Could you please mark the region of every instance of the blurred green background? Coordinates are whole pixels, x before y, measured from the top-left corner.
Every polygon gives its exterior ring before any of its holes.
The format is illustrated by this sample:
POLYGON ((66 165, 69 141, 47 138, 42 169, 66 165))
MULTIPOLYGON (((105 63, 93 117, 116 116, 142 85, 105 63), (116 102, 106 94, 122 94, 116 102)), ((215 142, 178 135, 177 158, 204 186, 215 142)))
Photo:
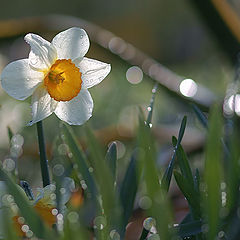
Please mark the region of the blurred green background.
MULTIPOLYGON (((203 22, 197 11, 189 1, 163 0, 128 0, 116 1, 112 0, 70 1, 55 0, 29 1, 24 0, 20 1, 1 1, 0 20, 20 19, 24 17, 41 16, 52 14, 60 14, 82 18, 98 25, 112 32, 181 76, 193 79, 197 83, 201 83, 221 98, 224 97, 226 86, 233 79, 234 69, 230 60, 222 50, 214 35, 203 22)), ((97 132, 105 145, 113 140, 119 140, 119 158, 124 162, 128 157, 128 146, 134 143, 134 130, 137 123, 139 106, 143 107, 145 113, 151 97, 151 90, 154 84, 152 80, 137 69, 137 75, 132 76, 140 83, 133 85, 126 74, 132 65, 93 42, 87 56, 96 59, 112 64, 112 70, 110 74, 101 84, 90 89, 95 104, 92 118, 88 122, 97 132)), ((0 144, 1 148, 1 160, 9 157, 9 145, 7 135, 7 126, 9 126, 15 134, 20 134, 24 137, 23 154, 19 154, 19 166, 20 178, 28 180, 37 185, 40 177, 38 162, 38 156, 37 139, 35 126, 26 127, 27 122, 31 120, 30 107, 29 108, 30 99, 24 102, 16 101, 10 97, 1 90, 0 128, 1 132, 0 144), (36 171, 26 171, 30 168, 36 171)), ((176 133, 184 113, 189 116, 188 124, 189 132, 184 139, 186 145, 202 144, 204 136, 198 123, 192 115, 192 109, 184 102, 167 93, 163 88, 159 87, 155 103, 153 127, 160 128, 161 133, 155 133, 159 139, 159 148, 163 149, 171 140, 171 135, 176 133)), ((23 40, 24 34, 8 38, 3 38, 0 43, 0 65, 1 69, 9 62, 21 58, 27 57, 30 48, 23 40)), ((49 159, 51 159, 51 149, 53 140, 57 136, 59 122, 57 118, 52 115, 44 121, 45 130, 49 159)), ((50 40, 55 35, 39 31, 38 33, 50 40)), ((239 10, 239 3, 235 1, 229 1, 234 6, 235 10, 239 10)), ((81 140, 81 127, 73 127, 77 131, 81 140)))

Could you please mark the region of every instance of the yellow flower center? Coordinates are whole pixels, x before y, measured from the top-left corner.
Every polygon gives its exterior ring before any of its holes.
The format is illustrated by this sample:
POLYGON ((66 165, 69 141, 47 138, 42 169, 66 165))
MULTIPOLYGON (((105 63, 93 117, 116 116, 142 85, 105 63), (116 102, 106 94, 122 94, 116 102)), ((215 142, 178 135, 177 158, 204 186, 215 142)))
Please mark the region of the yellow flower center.
POLYGON ((51 67, 45 76, 44 80, 44 84, 48 91, 49 95, 57 101, 69 101, 78 95, 79 91, 80 93, 82 83, 81 74, 79 70, 75 65, 70 59, 67 60, 65 59, 61 60, 56 60, 56 61, 51 67))

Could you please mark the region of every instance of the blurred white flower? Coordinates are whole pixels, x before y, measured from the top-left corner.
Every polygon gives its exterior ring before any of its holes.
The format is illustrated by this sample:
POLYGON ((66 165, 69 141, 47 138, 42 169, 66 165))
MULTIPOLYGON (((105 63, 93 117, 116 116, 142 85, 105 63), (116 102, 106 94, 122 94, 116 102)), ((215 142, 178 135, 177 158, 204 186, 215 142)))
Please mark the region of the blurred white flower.
POLYGON ((102 62, 84 57, 88 50, 90 45, 88 36, 84 30, 79 28, 73 27, 58 34, 54 37, 51 43, 35 34, 26 34, 25 41, 32 47, 28 59, 23 59, 15 61, 7 65, 3 70, 1 76, 1 80, 2 88, 11 96, 19 100, 23 100, 32 95, 32 120, 29 125, 42 120, 50 115, 54 112, 61 120, 73 125, 81 125, 91 117, 93 108, 93 101, 90 94, 87 89, 101 82, 109 73, 111 69, 110 65, 102 62))
MULTIPOLYGON (((65 204, 68 202, 75 188, 75 185, 74 180, 68 177, 65 177, 62 181, 61 185, 61 189, 64 189, 64 191, 60 191, 61 196, 60 197, 59 207, 59 211, 55 208, 57 207, 56 198, 56 193, 55 195, 56 188, 55 184, 51 184, 46 186, 43 188, 37 188, 36 197, 32 196, 34 200, 30 200, 30 203, 38 214, 46 224, 50 227, 57 222, 57 217, 56 217, 60 210, 60 213, 64 213, 64 212, 66 208, 65 204)), ((23 221, 19 221, 20 216, 19 215, 15 213, 12 219, 15 225, 17 231, 20 236, 24 236, 27 234, 23 231, 22 227, 25 223, 23 221)), ((23 190, 22 187, 21 190, 23 190)))

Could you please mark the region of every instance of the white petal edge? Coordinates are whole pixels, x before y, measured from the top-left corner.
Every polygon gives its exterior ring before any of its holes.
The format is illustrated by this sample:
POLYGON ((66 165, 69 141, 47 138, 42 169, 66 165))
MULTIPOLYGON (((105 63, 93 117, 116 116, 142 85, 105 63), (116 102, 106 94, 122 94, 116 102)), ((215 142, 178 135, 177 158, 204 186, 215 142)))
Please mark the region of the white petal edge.
POLYGON ((43 81, 44 75, 42 72, 38 72, 34 70, 29 66, 29 62, 28 59, 22 59, 13 62, 7 65, 3 70, 1 76, 1 84, 3 89, 12 97, 18 100, 23 100, 32 95, 34 91, 40 82, 41 83, 43 81))
POLYGON ((66 102, 59 102, 55 111, 54 111, 57 116, 57 117, 71 125, 81 125, 87 121, 92 115, 93 105, 93 101, 91 96, 87 89, 81 89, 79 94, 74 98, 70 101, 66 102))
POLYGON ((57 55, 58 59, 71 59, 73 60, 77 58, 82 58, 87 52, 89 48, 90 44, 88 36, 85 30, 75 27, 74 27, 67 30, 61 32, 54 37, 50 45, 55 47, 57 51, 57 55))
POLYGON ((31 50, 29 54, 29 62, 33 69, 38 70, 43 70, 49 68, 54 61, 56 60, 57 56, 57 52, 56 50, 49 42, 38 35, 30 33, 24 37, 24 38, 27 43, 31 46, 31 50))
POLYGON ((30 126, 39 121, 40 121, 49 116, 53 113, 57 106, 58 102, 56 101, 52 98, 50 96, 44 87, 43 85, 39 86, 33 94, 32 99, 32 106, 31 104, 32 110, 32 121, 30 121, 28 125, 30 126))
POLYGON ((81 73, 82 73, 82 79, 83 83, 82 84, 82 88, 85 89, 90 88, 98 84, 110 73, 111 69, 111 65, 97 60, 91 59, 84 57, 82 61, 79 63, 78 64, 75 62, 77 67, 79 68, 81 73))

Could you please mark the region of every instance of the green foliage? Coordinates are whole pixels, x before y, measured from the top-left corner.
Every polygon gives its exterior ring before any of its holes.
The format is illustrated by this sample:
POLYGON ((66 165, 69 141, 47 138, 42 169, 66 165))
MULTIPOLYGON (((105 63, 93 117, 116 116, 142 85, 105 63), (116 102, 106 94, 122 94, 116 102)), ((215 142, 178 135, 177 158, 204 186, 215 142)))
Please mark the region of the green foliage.
POLYGON ((136 159, 136 155, 137 154, 133 153, 122 183, 120 189, 120 199, 122 206, 123 210, 124 208, 123 215, 123 226, 121 232, 125 232, 125 228, 128 222, 133 210, 134 204, 135 199, 138 187, 137 176, 136 159))
POLYGON ((221 205, 221 193, 220 189, 222 180, 221 173, 222 173, 221 166, 222 149, 221 148, 222 123, 222 119, 219 113, 219 106, 214 106, 210 114, 211 114, 209 129, 206 148, 206 155, 204 175, 207 192, 206 200, 204 205, 205 205, 206 214, 208 221, 208 225, 209 229, 208 234, 208 240, 212 239, 216 236, 218 231, 220 211, 221 205))
POLYGON ((178 150, 180 144, 183 137, 186 125, 187 117, 185 116, 182 121, 178 136, 178 138, 176 142, 175 143, 173 139, 173 145, 175 149, 171 160, 169 164, 167 169, 166 170, 162 179, 161 183, 166 190, 167 192, 169 188, 172 175, 175 162, 176 154, 176 153, 178 150))
POLYGON ((86 157, 81 149, 81 147, 78 143, 76 138, 72 130, 67 124, 63 123, 62 129, 63 137, 64 135, 64 140, 69 147, 71 152, 73 155, 73 159, 74 163, 76 163, 78 167, 78 171, 82 174, 84 180, 85 180, 88 187, 88 190, 92 193, 90 194, 96 195, 97 189, 96 190, 96 185, 94 181, 93 177, 89 171, 89 168, 86 157))
POLYGON ((109 147, 107 153, 105 157, 108 165, 112 173, 114 181, 116 181, 116 173, 117 165, 116 167, 117 163, 117 147, 115 142, 112 142, 109 147))
MULTIPOLYGON (((237 240, 240 232, 239 207, 240 166, 239 161, 240 156, 238 130, 238 120, 233 119, 231 134, 226 138, 223 131, 224 121, 219 106, 213 106, 209 114, 209 119, 194 105, 194 110, 198 119, 206 127, 207 139, 201 163, 196 170, 193 167, 190 156, 184 151, 183 138, 187 123, 187 116, 183 117, 177 138, 172 136, 173 153, 168 166, 158 166, 157 161, 157 153, 158 147, 152 130, 152 117, 154 102, 157 87, 155 85, 150 104, 150 110, 146 119, 140 108, 137 136, 134 142, 134 146, 130 151, 125 168, 118 163, 118 145, 113 141, 108 148, 104 148, 88 126, 81 130, 86 134, 81 139, 82 146, 72 128, 65 124, 61 126, 59 135, 54 144, 52 171, 56 186, 57 209, 59 214, 63 214, 63 222, 52 229, 46 226, 43 220, 33 208, 34 197, 29 186, 24 187, 27 196, 24 196, 23 192, 6 171, 0 168, 0 178, 5 182, 19 209, 19 214, 23 217, 36 237, 43 239, 76 240, 80 239, 87 240, 93 237, 101 240, 124 239, 127 227, 136 209, 155 220, 147 221, 143 224, 142 233, 138 236, 138 240, 147 240, 152 233, 153 226, 162 240, 176 239, 211 240, 226 236, 231 240, 237 240), (171 184, 173 174, 177 185, 187 201, 189 210, 184 219, 178 224, 174 224, 171 197, 171 184), (65 176, 74 180, 76 185, 74 194, 81 190, 82 203, 74 205, 71 200, 61 208, 64 196, 62 189, 65 176), (148 204, 142 209, 138 208, 139 198, 144 197, 148 204), (64 153, 58 151, 60 145, 67 146, 64 153), (56 171, 57 167, 62 167, 62 171, 56 171)), ((4 218, 5 233, 8 240, 14 240, 19 239, 12 223, 11 215, 6 214, 4 218)))
POLYGON ((12 180, 6 173, 6 172, 1 169, 0 170, 0 174, 1 178, 5 181, 9 190, 9 193, 13 196, 15 201, 19 208, 22 215, 25 219, 27 223, 30 227, 37 237, 41 238, 50 239, 54 237, 53 233, 50 233, 40 218, 30 205, 26 198, 17 186, 12 180))

